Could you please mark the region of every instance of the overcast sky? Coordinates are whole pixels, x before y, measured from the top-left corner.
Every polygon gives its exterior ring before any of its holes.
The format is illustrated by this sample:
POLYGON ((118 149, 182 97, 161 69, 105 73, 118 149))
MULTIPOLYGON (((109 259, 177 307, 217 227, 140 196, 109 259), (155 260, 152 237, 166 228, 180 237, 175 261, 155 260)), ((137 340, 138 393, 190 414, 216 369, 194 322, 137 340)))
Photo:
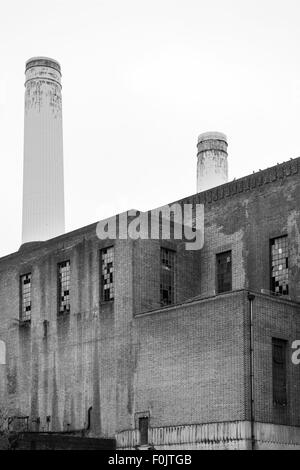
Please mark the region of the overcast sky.
POLYGON ((213 130, 226 132, 229 142, 229 174, 232 179, 300 155, 299 123, 300 111, 300 0, 84 0, 11 0, 1 2, 0 23, 0 256, 17 250, 21 242, 21 216, 25 61, 32 56, 49 56, 58 60, 62 67, 64 135, 66 222, 69 231, 130 208, 145 210, 159 206, 196 192, 196 146, 198 133, 213 130))

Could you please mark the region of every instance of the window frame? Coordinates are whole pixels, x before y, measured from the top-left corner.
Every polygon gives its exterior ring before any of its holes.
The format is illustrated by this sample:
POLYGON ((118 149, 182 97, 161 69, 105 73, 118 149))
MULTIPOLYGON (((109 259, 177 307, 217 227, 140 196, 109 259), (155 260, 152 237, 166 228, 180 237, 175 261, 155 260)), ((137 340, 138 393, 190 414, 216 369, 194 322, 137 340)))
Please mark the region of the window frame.
POLYGON ((272 349, 272 398, 273 406, 284 407, 288 406, 288 341, 282 338, 272 337, 272 343, 271 341, 272 349), (283 346, 284 356, 283 362, 284 380, 284 389, 279 392, 275 383, 275 376, 274 372, 275 366, 275 347, 279 345, 283 346), (283 395, 283 399, 276 397, 276 393, 279 395, 283 395))
POLYGON ((21 324, 29 323, 31 322, 32 314, 32 273, 33 272, 29 271, 23 274, 20 274, 19 279, 19 292, 20 292, 19 296, 20 300, 19 315, 19 320, 21 324), (23 305, 24 307, 24 297, 23 286, 24 288, 23 279, 28 276, 30 276, 30 292, 29 290, 30 311, 29 309, 30 314, 28 315, 24 314, 23 305))
POLYGON ((176 249, 161 245, 160 248, 160 259, 159 257, 160 262, 159 267, 160 265, 160 279, 159 290, 160 306, 163 307, 168 307, 176 304, 176 288, 177 266, 177 253, 176 249), (162 252, 165 251, 171 253, 172 253, 173 258, 172 281, 173 281, 171 286, 172 292, 171 290, 172 296, 171 301, 168 303, 163 303, 162 295, 163 289, 164 291, 163 286, 162 277, 163 273, 162 252))
POLYGON ((278 236, 270 238, 269 243, 269 264, 270 272, 269 279, 270 293, 271 291, 274 295, 283 296, 288 296, 289 294, 290 289, 289 278, 289 253, 288 236, 287 234, 283 234, 278 236), (273 279, 273 256, 272 247, 276 240, 283 239, 287 239, 287 254, 288 266, 286 267, 287 271, 287 293, 278 293, 274 290, 273 279))
POLYGON ((216 294, 221 294, 229 292, 232 292, 233 288, 233 262, 232 249, 228 249, 230 250, 223 251, 216 253, 215 257, 215 261, 216 271, 215 278, 216 294), (223 290, 219 290, 219 277, 220 277, 218 268, 219 264, 218 261, 219 257, 223 256, 225 257, 230 255, 230 289, 223 290))
POLYGON ((72 260, 68 259, 67 260, 61 261, 57 263, 57 315, 59 316, 67 314, 70 314, 71 310, 71 296, 70 292, 71 282, 71 261, 72 260), (69 263, 69 274, 68 285, 69 289, 67 289, 69 292, 68 297, 69 295, 68 309, 61 310, 62 285, 60 268, 61 268, 63 264, 68 263, 69 263))
POLYGON ((114 245, 107 245, 109 246, 105 246, 99 250, 99 265, 100 283, 99 281, 100 294, 99 299, 100 297, 100 303, 108 304, 110 302, 114 302, 115 298, 115 249, 114 245), (104 281, 103 266, 103 253, 105 250, 107 251, 111 249, 112 251, 112 269, 113 267, 112 276, 112 282, 110 283, 112 286, 113 291, 113 295, 111 298, 107 299, 105 297, 104 281))

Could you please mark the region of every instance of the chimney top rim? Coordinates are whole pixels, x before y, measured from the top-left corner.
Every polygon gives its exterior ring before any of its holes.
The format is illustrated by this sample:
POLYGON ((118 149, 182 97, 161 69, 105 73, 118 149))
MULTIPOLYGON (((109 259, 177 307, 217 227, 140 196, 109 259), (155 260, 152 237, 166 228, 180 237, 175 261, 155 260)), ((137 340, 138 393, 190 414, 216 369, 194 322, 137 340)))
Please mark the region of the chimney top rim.
POLYGON ((227 143, 227 137, 225 133, 214 131, 209 131, 211 132, 206 132, 199 135, 198 139, 198 143, 200 143, 209 140, 219 140, 223 141, 227 143))
POLYGON ((55 59, 49 57, 43 56, 35 56, 37 57, 32 57, 25 62, 25 66, 26 70, 32 67, 39 66, 46 66, 51 67, 55 69, 60 72, 61 72, 61 66, 59 62, 55 59), (34 63, 33 66, 29 64, 34 63))

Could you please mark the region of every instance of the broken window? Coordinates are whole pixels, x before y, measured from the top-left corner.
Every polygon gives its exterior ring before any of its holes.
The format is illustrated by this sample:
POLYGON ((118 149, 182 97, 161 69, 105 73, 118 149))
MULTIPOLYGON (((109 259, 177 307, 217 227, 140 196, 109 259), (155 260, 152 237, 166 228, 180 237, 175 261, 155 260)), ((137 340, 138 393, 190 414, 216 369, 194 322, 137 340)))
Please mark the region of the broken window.
POLYGON ((29 274, 22 275, 20 278, 21 290, 21 299, 20 320, 23 321, 30 321, 31 319, 31 306, 32 308, 31 301, 31 273, 27 273, 29 274))
POLYGON ((65 261, 58 264, 58 314, 70 312, 70 261, 65 261))
POLYGON ((289 287, 288 252, 288 236, 283 236, 271 240, 271 289, 275 294, 280 295, 289 295, 289 287))
POLYGON ((148 444, 148 436, 149 422, 149 418, 147 417, 140 417, 139 419, 139 423, 140 441, 140 445, 144 445, 148 444))
POLYGON ((109 247, 101 250, 101 301, 109 301, 114 299, 114 247, 109 247))
POLYGON ((165 248, 161 248, 161 255, 160 262, 161 260, 160 279, 160 302, 162 306, 174 304, 175 300, 175 261, 176 253, 172 250, 165 248))
POLYGON ((287 405, 287 381, 286 358, 286 351, 287 341, 275 338, 272 338, 272 348, 273 370, 273 400, 274 404, 281 405, 287 405))
POLYGON ((232 290, 232 256, 231 251, 227 251, 219 254, 217 254, 217 293, 227 292, 232 290))

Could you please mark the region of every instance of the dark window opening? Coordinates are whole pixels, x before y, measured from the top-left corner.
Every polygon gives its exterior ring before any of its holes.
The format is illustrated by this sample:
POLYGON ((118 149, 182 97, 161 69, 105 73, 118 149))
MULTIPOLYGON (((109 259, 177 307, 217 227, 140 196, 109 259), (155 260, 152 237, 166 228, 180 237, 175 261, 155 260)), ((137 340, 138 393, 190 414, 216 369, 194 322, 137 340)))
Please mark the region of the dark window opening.
POLYGON ((160 302, 162 306, 174 304, 175 300, 175 259, 176 253, 172 250, 164 248, 161 248, 161 254, 160 285, 160 302))
POLYGON ((272 341, 272 351, 273 373, 273 400, 274 404, 279 405, 285 406, 287 403, 287 375, 286 354, 286 350, 287 342, 284 340, 273 338, 272 341))
POLYGON ((283 236, 271 240, 271 291, 278 295, 289 295, 289 281, 288 258, 288 236, 283 236))
POLYGON ((114 299, 114 247, 110 247, 101 250, 101 301, 110 301, 114 299))
POLYGON ((70 313, 70 261, 66 261, 58 264, 58 314, 66 313, 70 313))
POLYGON ((140 439, 140 443, 141 445, 145 445, 148 444, 148 436, 149 422, 149 418, 147 417, 143 417, 139 418, 139 423, 140 439))
POLYGON ((44 320, 43 323, 43 331, 44 335, 43 333, 44 338, 46 338, 48 334, 48 330, 49 322, 48 320, 44 320))
POLYGON ((31 301, 31 273, 27 273, 29 274, 22 275, 20 278, 21 288, 21 303, 20 320, 23 321, 30 321, 31 319, 31 310, 32 306, 31 301))
POLYGON ((217 254, 217 293, 227 292, 232 290, 232 257, 231 250, 223 253, 217 254))

